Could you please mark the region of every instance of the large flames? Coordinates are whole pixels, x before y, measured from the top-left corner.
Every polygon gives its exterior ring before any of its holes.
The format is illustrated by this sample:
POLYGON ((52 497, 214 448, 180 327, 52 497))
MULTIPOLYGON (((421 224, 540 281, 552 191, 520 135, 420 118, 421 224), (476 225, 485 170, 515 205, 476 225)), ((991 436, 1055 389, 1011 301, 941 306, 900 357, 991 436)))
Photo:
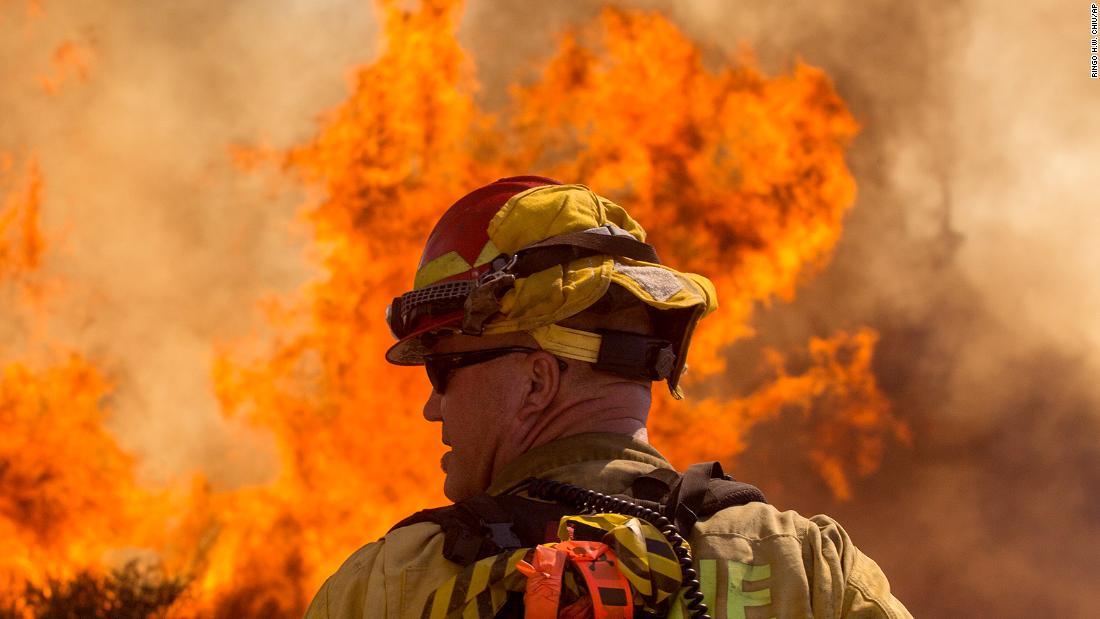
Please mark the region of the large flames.
POLYGON ((42 181, 36 165, 29 163, 24 174, 9 155, 0 161, 0 296, 3 300, 3 342, 0 346, 0 573, 0 585, 9 596, 26 584, 40 584, 48 578, 69 578, 79 570, 100 566, 107 551, 138 541, 123 534, 137 522, 136 501, 141 493, 135 486, 131 460, 102 426, 106 412, 103 402, 110 389, 107 380, 91 361, 49 337, 49 325, 41 316, 57 292, 55 283, 45 281, 40 272, 45 242, 37 222, 42 200, 42 181))
MULTIPOLYGON (((20 596, 25 587, 106 569, 128 558, 157 558, 166 574, 187 584, 169 615, 297 616, 321 582, 349 553, 413 510, 442 501, 438 428, 423 421, 419 410, 429 387, 419 372, 387 366, 382 359, 390 340, 381 309, 408 286, 426 233, 439 213, 463 192, 500 176, 529 172, 585 183, 625 205, 646 226, 666 262, 713 278, 723 307, 704 323, 694 342, 686 402, 658 398, 652 418, 654 443, 680 465, 709 457, 731 461, 744 449, 746 429, 785 410, 803 410, 818 437, 810 454, 823 481, 840 497, 849 496, 851 476, 873 473, 888 441, 908 436, 876 386, 869 367, 876 334, 864 329, 810 341, 808 366, 794 373, 779 351, 770 351, 763 384, 751 393, 733 393, 724 380, 729 344, 752 335, 749 320, 756 304, 792 298, 798 283, 825 265, 840 235, 842 218, 854 200, 855 187, 842 155, 857 127, 822 71, 799 63, 789 75, 766 78, 747 56, 716 70, 707 69, 696 46, 661 15, 606 9, 597 22, 567 33, 536 82, 515 86, 513 107, 498 117, 479 109, 472 64, 455 39, 458 1, 426 0, 413 12, 383 2, 385 47, 377 60, 359 71, 347 101, 328 114, 311 142, 277 157, 314 194, 305 210, 325 276, 266 314, 277 335, 269 341, 221 344, 212 383, 223 410, 276 437, 282 467, 272 484, 216 493, 199 477, 189 491, 152 491, 136 484, 132 462, 102 427, 114 386, 92 361, 48 338, 37 317, 58 308, 42 302, 41 290, 57 284, 34 280, 45 244, 36 224, 43 183, 33 167, 24 175, 9 161, 1 171, 5 198, 0 216, 0 285, 10 323, 0 353, 0 592, 17 615, 35 612, 20 596)), ((60 75, 83 74, 69 54, 58 58, 60 75)))

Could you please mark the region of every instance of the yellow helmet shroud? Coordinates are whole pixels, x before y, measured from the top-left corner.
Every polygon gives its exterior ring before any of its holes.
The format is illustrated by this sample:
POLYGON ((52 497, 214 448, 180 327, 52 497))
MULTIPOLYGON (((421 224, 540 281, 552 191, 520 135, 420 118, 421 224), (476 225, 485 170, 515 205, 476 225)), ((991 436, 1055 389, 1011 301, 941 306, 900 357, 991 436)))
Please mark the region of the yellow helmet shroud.
POLYGON ((400 340, 389 349, 386 359, 398 365, 418 365, 428 351, 420 338, 428 333, 459 332, 474 335, 528 332, 542 348, 558 356, 593 363, 597 368, 649 379, 667 379, 671 393, 682 398, 678 384, 685 367, 689 341, 698 320, 718 307, 714 285, 704 276, 679 272, 660 263, 641 226, 620 206, 580 185, 560 185, 534 176, 502 180, 471 193, 451 207, 434 230, 416 275, 414 290, 395 299, 388 312, 390 327, 400 340), (645 304, 660 311, 654 312, 657 338, 610 331, 597 333, 568 328, 557 324, 589 308, 603 297, 613 283, 622 287, 645 304), (473 239, 479 217, 489 217, 483 246, 474 254, 480 239, 473 239), (465 233, 462 238, 448 238, 452 228, 465 233), (519 192, 490 191, 506 184, 519 192), (507 197, 497 210, 490 200, 507 197))

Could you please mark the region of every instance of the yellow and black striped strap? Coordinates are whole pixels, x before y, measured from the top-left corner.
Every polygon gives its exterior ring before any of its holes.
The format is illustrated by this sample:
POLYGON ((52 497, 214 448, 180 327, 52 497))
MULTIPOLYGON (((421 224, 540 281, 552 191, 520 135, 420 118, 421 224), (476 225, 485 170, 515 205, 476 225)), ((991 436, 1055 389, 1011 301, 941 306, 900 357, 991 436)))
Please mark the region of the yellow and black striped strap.
POLYGON ((614 513, 564 517, 559 526, 559 537, 568 539, 570 523, 575 523, 607 531, 602 541, 608 545, 619 559, 619 567, 649 608, 655 610, 680 590, 682 579, 682 572, 671 544, 652 524, 640 519, 614 513))
MULTIPOLYGON (((618 514, 565 516, 559 523, 559 538, 565 541, 570 539, 569 527, 577 524, 606 531, 602 541, 609 546, 618 558, 618 567, 648 610, 662 612, 680 605, 676 598, 681 589, 682 573, 671 544, 652 524, 640 519, 618 514)), ((524 548, 481 559, 469 565, 430 594, 422 612, 422 619, 468 619, 491 618, 504 606, 509 592, 523 592, 526 588, 526 578, 515 566, 521 560, 532 561, 533 549, 524 548)), ((576 592, 577 583, 566 575, 565 590, 576 592)))
POLYGON ((526 587, 526 579, 516 568, 516 563, 529 557, 530 548, 524 548, 482 559, 468 566, 429 595, 421 615, 422 619, 463 619, 492 618, 507 601, 508 592, 523 592, 526 587))

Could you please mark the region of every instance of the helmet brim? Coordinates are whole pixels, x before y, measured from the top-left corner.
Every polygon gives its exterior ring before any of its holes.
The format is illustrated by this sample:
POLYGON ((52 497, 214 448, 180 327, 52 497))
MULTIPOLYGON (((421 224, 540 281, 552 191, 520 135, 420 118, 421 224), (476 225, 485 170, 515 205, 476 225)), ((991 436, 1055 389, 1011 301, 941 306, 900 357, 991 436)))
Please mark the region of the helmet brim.
POLYGON ((464 313, 462 309, 428 318, 414 331, 404 337, 390 347, 385 354, 386 360, 391 364, 403 366, 423 365, 424 361, 424 356, 430 352, 423 342, 421 337, 429 333, 444 330, 458 332, 462 324, 464 313))

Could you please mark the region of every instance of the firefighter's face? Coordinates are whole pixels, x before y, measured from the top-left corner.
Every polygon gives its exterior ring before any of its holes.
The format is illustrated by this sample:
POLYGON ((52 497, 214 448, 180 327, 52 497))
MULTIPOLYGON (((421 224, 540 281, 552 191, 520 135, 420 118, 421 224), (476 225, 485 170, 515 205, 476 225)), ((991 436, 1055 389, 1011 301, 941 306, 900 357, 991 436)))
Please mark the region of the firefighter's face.
MULTIPOLYGON (((454 370, 449 374, 444 393, 432 392, 424 406, 425 419, 442 422, 442 441, 451 448, 443 457, 441 465, 446 475, 444 492, 451 501, 459 501, 484 491, 501 468, 529 447, 528 437, 539 412, 549 404, 558 388, 557 373, 549 379, 545 376, 549 366, 557 367, 556 361, 548 352, 516 352, 454 370), (554 393, 547 398, 546 387, 551 387, 554 393)), ((512 346, 538 347, 526 334, 510 334, 503 336, 472 337, 460 335, 443 338, 432 347, 433 355, 512 346)))

